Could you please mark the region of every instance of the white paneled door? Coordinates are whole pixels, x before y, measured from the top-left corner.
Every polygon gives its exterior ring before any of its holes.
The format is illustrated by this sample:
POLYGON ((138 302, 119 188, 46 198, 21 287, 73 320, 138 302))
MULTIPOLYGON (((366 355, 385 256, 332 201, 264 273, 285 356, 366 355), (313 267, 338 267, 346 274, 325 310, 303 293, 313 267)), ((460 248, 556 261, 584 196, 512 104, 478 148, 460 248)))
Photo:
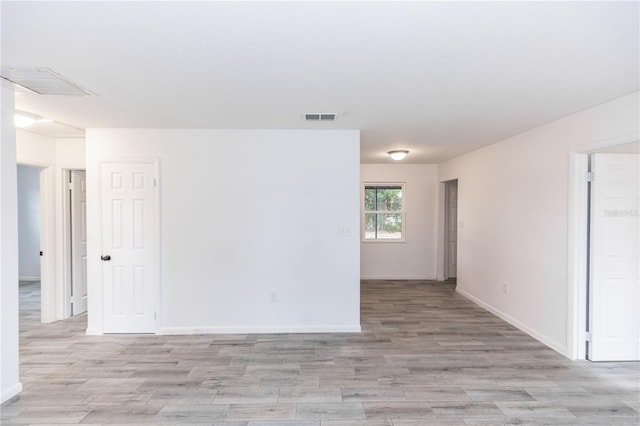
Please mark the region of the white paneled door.
POLYGON ((150 163, 112 163, 103 165, 101 174, 102 184, 103 250, 102 254, 104 301, 104 333, 152 333, 156 331, 155 318, 157 291, 157 251, 158 237, 156 233, 157 214, 156 207, 155 166, 150 163))
POLYGON ((74 170, 70 172, 71 212, 71 235, 72 281, 72 315, 78 315, 87 311, 87 258, 86 193, 86 171, 74 170))
POLYGON ((635 154, 602 154, 591 155, 591 166, 594 176, 591 186, 591 237, 590 320, 591 342, 589 346, 589 359, 595 361, 609 361, 640 360, 640 306, 639 221, 639 156, 635 154))

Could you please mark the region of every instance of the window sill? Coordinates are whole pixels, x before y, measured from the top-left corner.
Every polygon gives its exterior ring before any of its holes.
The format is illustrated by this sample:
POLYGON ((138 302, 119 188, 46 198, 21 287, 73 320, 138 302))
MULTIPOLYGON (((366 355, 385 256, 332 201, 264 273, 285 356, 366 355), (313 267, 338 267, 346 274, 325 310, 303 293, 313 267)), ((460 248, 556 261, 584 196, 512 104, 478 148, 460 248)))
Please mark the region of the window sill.
POLYGON ((376 240, 366 239, 361 239, 361 243, 370 244, 379 244, 377 243, 386 244, 390 244, 407 243, 406 239, 397 240, 387 239, 389 240, 381 239, 376 240))

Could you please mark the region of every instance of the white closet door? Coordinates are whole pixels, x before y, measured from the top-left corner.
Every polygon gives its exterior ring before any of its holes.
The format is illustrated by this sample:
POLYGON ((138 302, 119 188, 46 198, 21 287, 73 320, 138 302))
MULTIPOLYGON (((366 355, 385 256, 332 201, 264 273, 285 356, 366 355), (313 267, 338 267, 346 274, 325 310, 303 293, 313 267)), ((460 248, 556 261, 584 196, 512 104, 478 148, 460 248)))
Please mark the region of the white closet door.
POLYGON ((592 339, 589 348, 589 359, 595 361, 640 360, 640 308, 639 219, 638 215, 640 190, 638 178, 639 158, 637 154, 603 154, 592 154, 592 169, 594 176, 591 188, 591 245, 590 328, 592 339))
POLYGON ((102 165, 103 254, 104 324, 104 333, 152 333, 156 331, 155 322, 157 285, 157 245, 158 239, 156 233, 157 214, 156 210, 155 166, 148 163, 115 163, 102 165))

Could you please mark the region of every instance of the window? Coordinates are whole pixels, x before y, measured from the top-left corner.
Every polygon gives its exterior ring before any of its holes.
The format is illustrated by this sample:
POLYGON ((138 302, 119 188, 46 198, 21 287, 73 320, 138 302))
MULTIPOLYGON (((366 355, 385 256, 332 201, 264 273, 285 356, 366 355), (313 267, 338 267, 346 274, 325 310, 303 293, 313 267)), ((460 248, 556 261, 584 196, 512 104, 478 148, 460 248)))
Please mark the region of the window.
POLYGON ((404 199, 403 201, 404 188, 404 184, 365 184, 364 189, 364 240, 370 241, 381 240, 393 241, 404 240, 404 199))

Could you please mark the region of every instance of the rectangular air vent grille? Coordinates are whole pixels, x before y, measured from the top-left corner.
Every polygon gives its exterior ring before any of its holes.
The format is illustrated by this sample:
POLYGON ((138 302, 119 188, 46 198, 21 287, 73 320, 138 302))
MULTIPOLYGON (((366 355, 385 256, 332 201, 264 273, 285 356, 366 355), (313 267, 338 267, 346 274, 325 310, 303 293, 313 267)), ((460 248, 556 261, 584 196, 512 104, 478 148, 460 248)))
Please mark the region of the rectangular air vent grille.
POLYGON ((307 121, 335 121, 337 117, 337 113, 305 113, 303 118, 307 121))
POLYGON ((32 92, 43 95, 78 96, 95 96, 95 94, 63 77, 54 71, 48 68, 3 68, 0 69, 0 77, 32 92))

